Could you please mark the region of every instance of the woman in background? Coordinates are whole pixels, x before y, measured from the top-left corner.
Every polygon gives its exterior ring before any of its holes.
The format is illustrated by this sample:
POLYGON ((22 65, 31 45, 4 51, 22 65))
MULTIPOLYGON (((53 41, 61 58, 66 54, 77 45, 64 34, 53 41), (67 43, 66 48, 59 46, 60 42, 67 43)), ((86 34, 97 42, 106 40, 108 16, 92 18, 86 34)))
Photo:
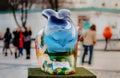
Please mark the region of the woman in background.
POLYGON ((96 26, 94 24, 89 28, 90 29, 86 31, 83 37, 84 42, 83 40, 84 50, 84 52, 82 58, 82 65, 84 62, 85 56, 87 53, 87 51, 91 52, 89 54, 89 59, 88 64, 91 64, 92 57, 93 53, 93 49, 96 42, 96 26))
POLYGON ((26 51, 26 59, 30 59, 30 55, 32 54, 30 54, 31 42, 31 36, 32 34, 31 27, 25 27, 24 36, 24 47, 26 51))
POLYGON ((6 28, 6 31, 3 38, 4 42, 3 52, 5 49, 5 56, 7 56, 7 52, 9 48, 10 51, 12 56, 12 52, 10 48, 10 42, 12 38, 12 35, 9 28, 6 28))
POLYGON ((14 38, 13 39, 14 51, 15 55, 15 59, 17 59, 17 52, 19 48, 19 44, 20 32, 20 28, 18 28, 14 31, 13 32, 14 38))
POLYGON ((24 37, 22 27, 20 27, 20 31, 19 42, 19 50, 18 57, 23 56, 23 49, 24 41, 24 37))

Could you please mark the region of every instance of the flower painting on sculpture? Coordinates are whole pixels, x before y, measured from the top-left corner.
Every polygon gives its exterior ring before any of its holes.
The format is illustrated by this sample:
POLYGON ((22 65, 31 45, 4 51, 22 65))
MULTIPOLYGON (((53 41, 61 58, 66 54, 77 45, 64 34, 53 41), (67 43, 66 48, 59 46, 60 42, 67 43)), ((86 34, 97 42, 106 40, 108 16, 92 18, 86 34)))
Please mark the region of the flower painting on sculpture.
POLYGON ((58 74, 56 75, 63 74, 73 74, 75 73, 76 61, 76 56, 75 58, 76 53, 77 49, 76 51, 77 35, 78 37, 77 31, 70 17, 70 11, 66 9, 62 9, 57 12, 51 9, 45 9, 44 11, 43 9, 42 15, 46 18, 47 22, 43 30, 39 30, 41 31, 37 34, 36 41, 36 54, 38 62, 40 66, 40 69, 45 72, 49 74, 58 74))

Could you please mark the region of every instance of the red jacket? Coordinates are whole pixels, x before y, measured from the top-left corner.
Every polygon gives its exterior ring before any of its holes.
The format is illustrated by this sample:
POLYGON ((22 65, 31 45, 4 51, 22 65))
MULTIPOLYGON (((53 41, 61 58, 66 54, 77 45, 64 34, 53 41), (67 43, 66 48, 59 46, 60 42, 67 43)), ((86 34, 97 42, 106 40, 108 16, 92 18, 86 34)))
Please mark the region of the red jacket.
POLYGON ((23 48, 23 42, 24 36, 22 32, 20 32, 19 44, 19 48, 23 48))

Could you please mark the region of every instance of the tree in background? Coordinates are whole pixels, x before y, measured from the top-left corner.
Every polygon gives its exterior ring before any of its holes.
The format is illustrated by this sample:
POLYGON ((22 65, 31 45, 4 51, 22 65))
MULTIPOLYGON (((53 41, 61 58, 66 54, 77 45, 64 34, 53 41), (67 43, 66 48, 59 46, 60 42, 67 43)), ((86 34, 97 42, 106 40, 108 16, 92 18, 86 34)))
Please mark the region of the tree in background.
MULTIPOLYGON (((13 13, 14 18, 17 25, 18 26, 20 27, 21 26, 25 27, 27 22, 28 12, 28 10, 30 10, 32 6, 33 3, 44 3, 44 5, 49 6, 45 8, 48 8, 50 5, 51 8, 57 11, 58 9, 58 0, 9 0, 9 2, 11 9, 13 13), (16 10, 20 10, 21 14, 21 24, 19 23, 17 18, 16 15, 16 10), (45 3, 46 3, 46 4, 45 5, 45 3)), ((44 7, 43 9, 45 9, 44 7)))
MULTIPOLYGON (((49 8, 53 9, 57 11, 58 9, 58 0, 8 0, 8 2, 10 6, 13 13, 14 18, 17 25, 18 26, 20 27, 21 26, 25 27, 27 22, 28 14, 28 9, 29 11, 34 3, 37 5, 42 5, 43 7, 46 6, 46 7, 42 9, 45 9, 49 8), (21 14, 21 23, 19 22, 18 21, 16 14, 17 9, 18 10, 20 10, 21 14), (43 4, 44 2, 44 6, 43 4)), ((42 8, 41 6, 40 8, 42 8)))
POLYGON ((51 8, 57 11, 58 9, 58 0, 48 0, 51 6, 51 8))
POLYGON ((59 6, 58 5, 58 4, 60 0, 34 0, 34 4, 35 3, 39 4, 38 3, 43 6, 40 8, 45 9, 50 8, 57 11, 59 6))
POLYGON ((17 25, 18 26, 20 27, 21 26, 25 27, 27 22, 28 10, 31 8, 32 4, 32 0, 9 0, 9 2, 11 9, 13 13, 14 18, 17 25), (21 24, 19 23, 17 18, 16 15, 16 10, 20 10, 21 14, 21 24))

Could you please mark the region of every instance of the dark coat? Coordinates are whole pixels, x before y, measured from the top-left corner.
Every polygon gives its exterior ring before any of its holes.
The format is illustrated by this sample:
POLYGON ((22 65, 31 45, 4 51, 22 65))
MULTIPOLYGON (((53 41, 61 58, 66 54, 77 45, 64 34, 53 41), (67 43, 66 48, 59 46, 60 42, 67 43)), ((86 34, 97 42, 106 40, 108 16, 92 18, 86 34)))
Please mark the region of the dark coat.
POLYGON ((31 43, 31 39, 32 31, 26 31, 22 34, 24 34, 24 48, 29 48, 30 50, 31 43))
POLYGON ((6 32, 4 35, 3 40, 4 38, 4 42, 6 42, 10 43, 12 36, 10 32, 6 32))
POLYGON ((13 34, 14 36, 13 41, 13 45, 17 47, 19 47, 19 44, 20 32, 14 31, 13 34))

